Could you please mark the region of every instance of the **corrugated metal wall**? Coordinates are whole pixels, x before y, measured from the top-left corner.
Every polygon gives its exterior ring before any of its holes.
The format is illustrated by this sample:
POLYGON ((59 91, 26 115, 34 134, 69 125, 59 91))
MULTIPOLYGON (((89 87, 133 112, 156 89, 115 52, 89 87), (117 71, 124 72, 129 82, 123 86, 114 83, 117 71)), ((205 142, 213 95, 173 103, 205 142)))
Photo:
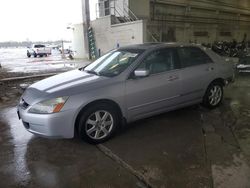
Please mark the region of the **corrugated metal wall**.
POLYGON ((148 30, 160 41, 177 41, 186 42, 209 43, 216 41, 226 40, 229 41, 233 39, 239 41, 243 40, 245 32, 250 40, 250 0, 185 0, 152 0, 150 3, 150 17, 148 20, 148 30))

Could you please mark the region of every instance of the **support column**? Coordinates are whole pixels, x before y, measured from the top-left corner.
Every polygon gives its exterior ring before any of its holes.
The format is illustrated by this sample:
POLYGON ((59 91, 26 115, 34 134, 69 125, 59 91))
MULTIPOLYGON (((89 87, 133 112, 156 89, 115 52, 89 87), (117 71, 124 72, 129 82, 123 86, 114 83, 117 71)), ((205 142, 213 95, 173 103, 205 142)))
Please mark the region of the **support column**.
POLYGON ((89 47, 88 34, 88 29, 90 26, 90 17, 89 4, 89 0, 82 0, 82 12, 83 24, 84 40, 84 47, 86 50, 88 59, 90 59, 89 47))

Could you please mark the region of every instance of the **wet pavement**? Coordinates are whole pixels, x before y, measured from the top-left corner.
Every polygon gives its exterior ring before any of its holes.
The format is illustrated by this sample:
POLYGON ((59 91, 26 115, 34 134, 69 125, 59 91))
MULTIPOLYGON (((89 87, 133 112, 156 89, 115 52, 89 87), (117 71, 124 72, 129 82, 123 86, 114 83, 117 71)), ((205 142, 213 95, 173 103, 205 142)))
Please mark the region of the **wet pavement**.
POLYGON ((97 146, 89 145, 78 139, 62 140, 52 140, 36 137, 26 131, 16 116, 16 110, 13 102, 2 108, 0 112, 0 179, 0 187, 109 187, 174 187, 185 187, 196 188, 205 187, 246 188, 250 187, 250 74, 238 78, 235 83, 225 89, 225 96, 223 104, 215 110, 208 110, 197 105, 167 113, 130 124, 113 139, 103 144, 97 146))
POLYGON ((6 181, 0 181, 0 187, 125 187, 134 187, 140 183, 136 178, 98 150, 95 146, 89 145, 76 139, 68 140, 50 140, 36 137, 26 131, 22 126, 16 115, 16 108, 6 108, 1 114, 7 122, 1 124, 0 161, 0 177, 6 181), (115 178, 116 182, 112 182, 115 178))
POLYGON ((52 50, 52 55, 45 57, 41 57, 33 58, 35 57, 27 58, 26 53, 27 48, 0 48, 0 103, 4 103, 5 106, 11 104, 11 101, 16 101, 20 93, 21 85, 29 85, 41 79, 48 77, 49 75, 56 74, 67 71, 82 67, 90 63, 88 60, 81 59, 77 59, 71 60, 66 58, 62 58, 62 56, 58 50, 52 50))

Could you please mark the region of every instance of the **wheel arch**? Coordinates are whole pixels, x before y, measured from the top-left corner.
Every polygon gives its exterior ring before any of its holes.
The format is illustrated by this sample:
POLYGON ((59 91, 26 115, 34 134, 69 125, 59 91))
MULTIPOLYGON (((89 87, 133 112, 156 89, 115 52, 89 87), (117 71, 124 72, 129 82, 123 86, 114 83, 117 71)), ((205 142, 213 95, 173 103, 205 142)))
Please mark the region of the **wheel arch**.
POLYGON ((217 78, 213 80, 209 85, 212 83, 216 83, 214 82, 222 84, 222 86, 225 86, 225 80, 222 78, 217 78))
POLYGON ((203 94, 203 99, 209 87, 212 83, 218 83, 222 84, 223 88, 225 85, 225 80, 223 78, 219 77, 215 79, 210 82, 206 87, 203 94))
POLYGON ((102 103, 111 105, 117 110, 119 117, 120 120, 122 121, 124 118, 122 111, 118 103, 112 100, 108 99, 99 99, 88 103, 87 105, 83 106, 79 112, 78 113, 75 119, 74 126, 74 134, 77 135, 78 128, 79 124, 78 125, 81 116, 87 108, 88 108, 93 105, 102 103))
MULTIPOLYGON (((220 83, 224 88, 225 84, 225 80, 223 78, 219 77, 217 78, 212 80, 206 87, 205 92, 206 92, 209 87, 212 83, 220 83)), ((204 92, 204 94, 205 94, 205 93, 204 92)))

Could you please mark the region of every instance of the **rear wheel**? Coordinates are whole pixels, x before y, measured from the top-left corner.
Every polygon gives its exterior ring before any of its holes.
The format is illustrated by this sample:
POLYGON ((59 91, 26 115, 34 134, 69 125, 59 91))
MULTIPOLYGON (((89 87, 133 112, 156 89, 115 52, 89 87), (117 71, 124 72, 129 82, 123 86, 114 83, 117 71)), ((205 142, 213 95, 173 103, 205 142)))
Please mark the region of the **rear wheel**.
POLYGON ((30 58, 31 56, 31 55, 28 51, 27 53, 27 57, 30 58))
POLYGON ((102 143, 103 142, 111 138, 115 133, 119 124, 119 115, 116 110, 113 106, 109 104, 102 103, 100 104, 96 104, 90 107, 84 111, 80 118, 78 126, 79 129, 78 132, 81 138, 89 143, 94 144, 102 143))
POLYGON ((212 109, 220 105, 222 101, 223 97, 223 85, 219 82, 214 82, 210 84, 204 96, 203 101, 204 106, 208 107, 208 108, 212 109))

